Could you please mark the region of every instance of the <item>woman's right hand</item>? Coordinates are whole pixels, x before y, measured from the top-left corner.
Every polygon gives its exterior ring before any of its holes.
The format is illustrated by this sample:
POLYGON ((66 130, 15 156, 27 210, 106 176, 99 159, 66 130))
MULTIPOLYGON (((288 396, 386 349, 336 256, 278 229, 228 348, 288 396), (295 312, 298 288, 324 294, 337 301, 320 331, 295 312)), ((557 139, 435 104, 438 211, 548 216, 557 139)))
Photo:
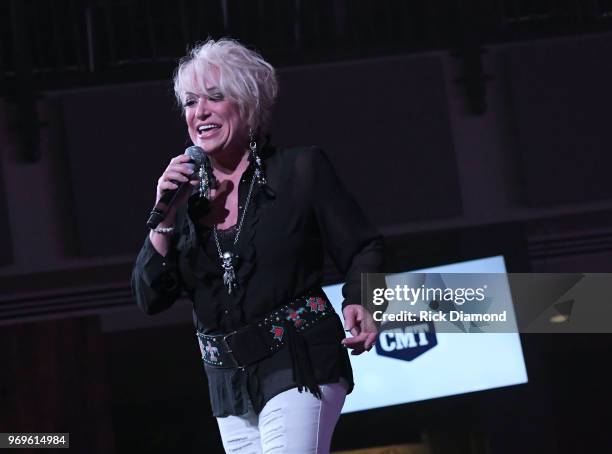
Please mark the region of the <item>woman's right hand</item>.
MULTIPOLYGON (((171 159, 169 164, 161 176, 158 180, 156 192, 156 203, 160 200, 161 196, 165 191, 177 189, 179 184, 190 181, 191 187, 197 187, 199 183, 199 179, 194 175, 195 165, 189 162, 191 158, 185 154, 181 154, 171 159)), ((185 204, 189 198, 192 191, 185 187, 177 196, 173 203, 162 224, 173 225, 177 208, 185 204)))

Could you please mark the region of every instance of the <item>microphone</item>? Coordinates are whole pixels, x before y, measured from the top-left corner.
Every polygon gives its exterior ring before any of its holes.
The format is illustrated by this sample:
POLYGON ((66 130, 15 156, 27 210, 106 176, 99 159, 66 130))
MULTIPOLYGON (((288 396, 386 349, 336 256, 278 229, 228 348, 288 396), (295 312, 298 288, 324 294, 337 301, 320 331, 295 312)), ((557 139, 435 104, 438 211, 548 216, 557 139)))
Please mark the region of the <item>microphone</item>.
MULTIPOLYGON (((175 200, 177 196, 185 187, 190 188, 190 184, 189 181, 180 183, 172 181, 179 186, 175 189, 173 189, 164 191, 156 204, 150 214, 146 224, 148 228, 153 229, 157 227, 161 221, 163 221, 175 200)), ((201 147, 195 146, 190 146, 184 152, 192 159, 188 162, 196 166, 195 173, 196 173, 205 160, 205 152, 201 147)))

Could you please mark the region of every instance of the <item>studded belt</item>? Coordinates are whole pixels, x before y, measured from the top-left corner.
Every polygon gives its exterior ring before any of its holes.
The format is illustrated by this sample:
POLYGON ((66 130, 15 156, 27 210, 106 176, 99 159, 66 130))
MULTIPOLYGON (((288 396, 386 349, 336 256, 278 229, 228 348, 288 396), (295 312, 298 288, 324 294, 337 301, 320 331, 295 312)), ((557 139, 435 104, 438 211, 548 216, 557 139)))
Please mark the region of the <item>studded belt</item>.
POLYGON ((322 292, 317 292, 297 299, 266 315, 263 319, 228 334, 214 335, 207 335, 200 332, 196 332, 203 360, 206 365, 218 368, 243 368, 260 361, 281 349, 285 344, 289 335, 288 330, 293 329, 298 332, 306 330, 318 322, 335 313, 331 304, 322 292))

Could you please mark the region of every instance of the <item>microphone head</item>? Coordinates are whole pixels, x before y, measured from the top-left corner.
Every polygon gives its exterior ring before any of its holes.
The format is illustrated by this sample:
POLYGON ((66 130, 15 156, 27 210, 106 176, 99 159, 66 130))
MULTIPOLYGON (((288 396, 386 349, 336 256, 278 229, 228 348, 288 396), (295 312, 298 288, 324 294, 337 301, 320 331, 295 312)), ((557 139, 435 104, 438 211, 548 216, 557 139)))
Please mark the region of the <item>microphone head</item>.
POLYGON ((203 149, 201 147, 197 146, 190 146, 185 150, 185 154, 189 156, 196 166, 201 166, 205 158, 205 153, 203 149))

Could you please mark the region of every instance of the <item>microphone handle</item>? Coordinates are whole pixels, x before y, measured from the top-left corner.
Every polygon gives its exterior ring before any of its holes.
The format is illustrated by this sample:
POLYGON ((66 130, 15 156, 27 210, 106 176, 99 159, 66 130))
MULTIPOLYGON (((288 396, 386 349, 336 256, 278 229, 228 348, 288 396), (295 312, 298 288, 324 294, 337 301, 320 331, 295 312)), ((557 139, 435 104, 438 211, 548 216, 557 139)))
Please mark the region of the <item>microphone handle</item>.
POLYGON ((178 194, 183 190, 185 186, 191 187, 190 181, 194 175, 197 175, 199 169, 205 162, 209 162, 205 158, 205 153, 203 149, 197 146, 190 146, 185 150, 185 154, 191 158, 188 162, 191 164, 195 165, 194 173, 189 177, 187 182, 180 183, 173 180, 170 180, 178 186, 176 189, 164 191, 161 195, 159 200, 154 207, 150 214, 146 224, 148 228, 155 229, 165 218, 170 208, 174 202, 178 194))
MULTIPOLYGON (((150 214, 146 224, 149 229, 154 229, 163 221, 178 195, 187 187, 189 191, 191 188, 190 182, 193 177, 198 174, 197 166, 195 170, 190 176, 188 182, 178 182, 174 180, 170 181, 179 186, 175 189, 167 190, 163 192, 150 214)), ((190 160, 189 163, 194 164, 194 160, 190 160)))
POLYGON ((173 204, 179 194, 186 186, 190 187, 189 181, 179 183, 173 180, 171 181, 179 186, 178 188, 170 190, 164 191, 156 204, 150 214, 146 224, 148 228, 153 229, 157 227, 165 218, 170 208, 173 204))

